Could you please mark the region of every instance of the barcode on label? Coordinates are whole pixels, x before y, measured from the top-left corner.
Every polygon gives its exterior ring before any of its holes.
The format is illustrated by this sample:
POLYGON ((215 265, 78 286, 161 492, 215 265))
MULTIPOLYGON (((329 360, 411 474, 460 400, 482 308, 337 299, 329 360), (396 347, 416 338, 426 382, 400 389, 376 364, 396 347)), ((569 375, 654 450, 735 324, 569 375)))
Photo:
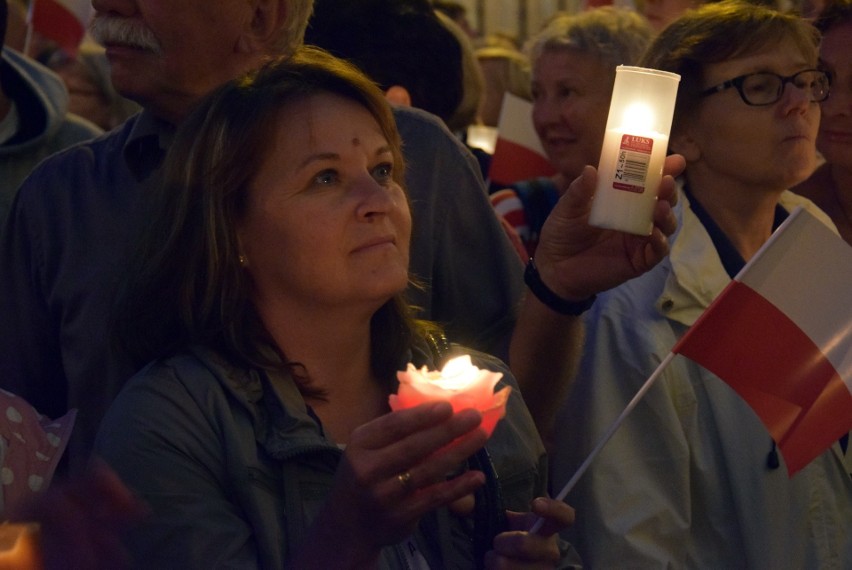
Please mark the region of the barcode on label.
POLYGON ((651 154, 653 147, 653 138, 630 135, 623 135, 617 160, 615 174, 612 184, 612 188, 637 193, 643 193, 645 189, 645 184, 651 158, 651 154))
POLYGON ((643 185, 646 178, 650 161, 650 155, 641 153, 630 152, 626 152, 624 162, 623 169, 624 181, 636 183, 643 185))

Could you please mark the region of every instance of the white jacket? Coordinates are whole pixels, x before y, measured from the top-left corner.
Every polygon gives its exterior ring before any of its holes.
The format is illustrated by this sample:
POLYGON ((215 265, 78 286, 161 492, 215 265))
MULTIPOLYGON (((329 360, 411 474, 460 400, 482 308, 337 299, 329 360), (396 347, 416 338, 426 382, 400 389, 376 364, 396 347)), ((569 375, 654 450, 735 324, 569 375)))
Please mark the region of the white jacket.
MULTIPOLYGON (((722 380, 682 356, 677 356, 606 446, 567 499, 577 510, 577 524, 569 536, 589 568, 691 568, 852 569, 852 481, 836 450, 827 451, 790 480, 784 465, 771 470, 766 459, 775 448, 770 436, 750 407, 722 380)), ((647 274, 600 296, 587 318, 586 349, 575 387, 560 415, 553 452, 552 486, 556 492, 574 473, 601 436, 682 335, 730 281, 709 236, 681 192, 676 210, 681 225, 669 257, 647 274)), ((832 228, 830 220, 809 201, 786 191, 780 201, 788 211, 801 204, 832 228)))

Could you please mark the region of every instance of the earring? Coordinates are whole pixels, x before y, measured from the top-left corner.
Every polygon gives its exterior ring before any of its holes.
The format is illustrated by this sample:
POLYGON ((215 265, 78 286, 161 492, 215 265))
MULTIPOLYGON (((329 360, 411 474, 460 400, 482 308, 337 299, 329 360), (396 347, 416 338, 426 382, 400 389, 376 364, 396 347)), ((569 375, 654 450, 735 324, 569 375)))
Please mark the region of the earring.
POLYGON ((240 254, 238 258, 239 263, 241 267, 245 267, 247 264, 247 260, 245 256, 241 254, 240 254))

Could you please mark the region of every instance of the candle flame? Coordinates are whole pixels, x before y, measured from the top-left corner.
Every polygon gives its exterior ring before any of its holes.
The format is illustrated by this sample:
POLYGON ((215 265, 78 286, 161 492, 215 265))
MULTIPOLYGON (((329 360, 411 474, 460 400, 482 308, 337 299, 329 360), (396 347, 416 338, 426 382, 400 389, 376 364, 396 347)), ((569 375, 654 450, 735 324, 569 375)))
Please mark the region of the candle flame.
POLYGON ((646 132, 653 129, 655 118, 654 113, 650 106, 642 102, 635 102, 626 107, 623 117, 622 128, 627 132, 646 132))
POLYGON ((512 387, 506 386, 495 393, 494 389, 503 374, 486 369, 481 369, 473 364, 470 355, 463 355, 447 361, 441 370, 429 371, 425 366, 418 370, 409 362, 406 370, 397 372, 400 383, 398 393, 389 395, 389 406, 394 411, 413 407, 429 401, 448 401, 456 412, 465 409, 472 408, 481 412, 483 416, 481 427, 489 436, 504 413, 512 387))

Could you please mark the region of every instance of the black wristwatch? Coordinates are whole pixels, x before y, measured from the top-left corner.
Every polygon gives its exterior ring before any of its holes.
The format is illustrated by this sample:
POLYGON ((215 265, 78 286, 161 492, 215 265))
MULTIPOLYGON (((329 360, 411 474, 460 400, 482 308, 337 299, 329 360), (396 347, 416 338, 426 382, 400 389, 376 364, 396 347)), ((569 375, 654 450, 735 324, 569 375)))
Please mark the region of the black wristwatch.
POLYGON ((555 312, 565 315, 579 316, 590 308, 594 303, 596 299, 596 294, 590 297, 581 301, 570 301, 561 297, 554 292, 543 282, 535 264, 534 259, 530 258, 525 270, 524 277, 524 281, 531 291, 542 303, 555 312))

